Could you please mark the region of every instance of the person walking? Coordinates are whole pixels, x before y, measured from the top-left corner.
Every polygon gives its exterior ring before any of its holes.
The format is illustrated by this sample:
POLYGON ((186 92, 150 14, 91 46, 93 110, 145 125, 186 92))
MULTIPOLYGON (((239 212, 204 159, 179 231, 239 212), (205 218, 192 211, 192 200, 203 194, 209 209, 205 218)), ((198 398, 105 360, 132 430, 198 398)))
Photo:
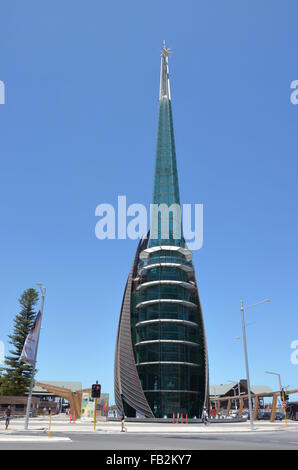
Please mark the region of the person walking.
POLYGON ((7 430, 9 426, 11 417, 11 408, 9 404, 7 408, 5 411, 5 416, 4 414, 5 422, 5 429, 7 430))
POLYGON ((202 419, 205 426, 209 425, 208 424, 208 416, 206 407, 204 407, 202 419))
POLYGON ((125 417, 123 414, 120 419, 121 421, 121 432, 126 432, 127 430, 126 426, 125 425, 125 417))

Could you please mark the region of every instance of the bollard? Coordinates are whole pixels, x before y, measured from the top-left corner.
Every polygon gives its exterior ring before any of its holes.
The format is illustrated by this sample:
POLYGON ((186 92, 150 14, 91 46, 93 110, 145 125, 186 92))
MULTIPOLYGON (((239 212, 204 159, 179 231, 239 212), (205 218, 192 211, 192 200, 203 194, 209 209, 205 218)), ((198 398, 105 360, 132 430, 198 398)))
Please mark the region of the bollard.
POLYGON ((50 412, 49 430, 48 431, 48 438, 50 438, 51 429, 52 417, 52 409, 50 412))
POLYGON ((175 424, 175 415, 173 411, 173 424, 175 424))
POLYGON ((188 414, 186 414, 186 424, 188 424, 188 414))

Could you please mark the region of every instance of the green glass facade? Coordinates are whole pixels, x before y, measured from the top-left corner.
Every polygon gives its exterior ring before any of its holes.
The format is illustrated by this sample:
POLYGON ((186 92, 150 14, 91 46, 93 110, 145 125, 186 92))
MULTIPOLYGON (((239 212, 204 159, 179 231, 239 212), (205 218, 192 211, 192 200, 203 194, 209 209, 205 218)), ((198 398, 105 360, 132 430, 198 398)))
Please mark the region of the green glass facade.
MULTIPOLYGON (((159 100, 159 109, 158 130, 156 156, 154 184, 153 203, 158 205, 165 204, 170 208, 174 204, 180 205, 180 200, 177 168, 175 147, 172 112, 171 101, 168 97, 159 100)), ((174 237, 173 222, 173 213, 169 212, 169 236, 166 238, 162 237, 162 231, 161 214, 159 214, 156 222, 158 225, 158 237, 150 239, 150 246, 159 246, 163 245, 178 246, 184 246, 184 241, 182 236, 178 239, 174 237)), ((180 228, 182 235, 182 228, 180 228)))
POLYGON ((186 259, 186 255, 177 253, 162 249, 157 253, 149 254, 148 260, 139 262, 137 287, 132 294, 132 340, 136 364, 141 384, 150 407, 156 417, 171 417, 173 413, 182 413, 191 417, 200 417, 206 399, 206 355, 204 330, 192 263, 186 259))

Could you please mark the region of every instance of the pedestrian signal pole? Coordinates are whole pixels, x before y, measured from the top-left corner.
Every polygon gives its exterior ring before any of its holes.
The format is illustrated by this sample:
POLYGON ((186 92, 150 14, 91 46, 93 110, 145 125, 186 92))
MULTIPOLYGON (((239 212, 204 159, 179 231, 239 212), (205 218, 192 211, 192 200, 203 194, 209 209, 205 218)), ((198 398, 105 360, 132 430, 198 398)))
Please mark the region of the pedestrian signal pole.
POLYGON ((94 431, 96 431, 97 414, 97 398, 95 398, 94 411, 94 431))
POLYGON ((96 430, 97 412, 97 401, 99 397, 100 399, 101 393, 101 385, 100 385, 97 380, 96 383, 92 385, 92 397, 94 400, 94 431, 96 430))

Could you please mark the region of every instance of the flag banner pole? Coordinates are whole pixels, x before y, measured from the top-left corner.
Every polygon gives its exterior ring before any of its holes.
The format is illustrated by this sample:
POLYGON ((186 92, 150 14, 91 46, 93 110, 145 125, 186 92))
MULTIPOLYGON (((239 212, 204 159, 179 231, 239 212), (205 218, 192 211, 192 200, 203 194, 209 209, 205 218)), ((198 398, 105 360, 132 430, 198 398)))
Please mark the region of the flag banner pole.
POLYGON ((23 351, 21 355, 20 360, 27 363, 32 364, 32 373, 27 404, 26 414, 25 421, 24 429, 28 431, 30 413, 31 409, 32 395, 34 385, 34 381, 36 369, 37 357, 39 342, 41 326, 43 312, 44 306, 45 295, 46 289, 41 287, 42 298, 41 303, 41 307, 36 319, 35 323, 26 340, 24 346, 23 351))

